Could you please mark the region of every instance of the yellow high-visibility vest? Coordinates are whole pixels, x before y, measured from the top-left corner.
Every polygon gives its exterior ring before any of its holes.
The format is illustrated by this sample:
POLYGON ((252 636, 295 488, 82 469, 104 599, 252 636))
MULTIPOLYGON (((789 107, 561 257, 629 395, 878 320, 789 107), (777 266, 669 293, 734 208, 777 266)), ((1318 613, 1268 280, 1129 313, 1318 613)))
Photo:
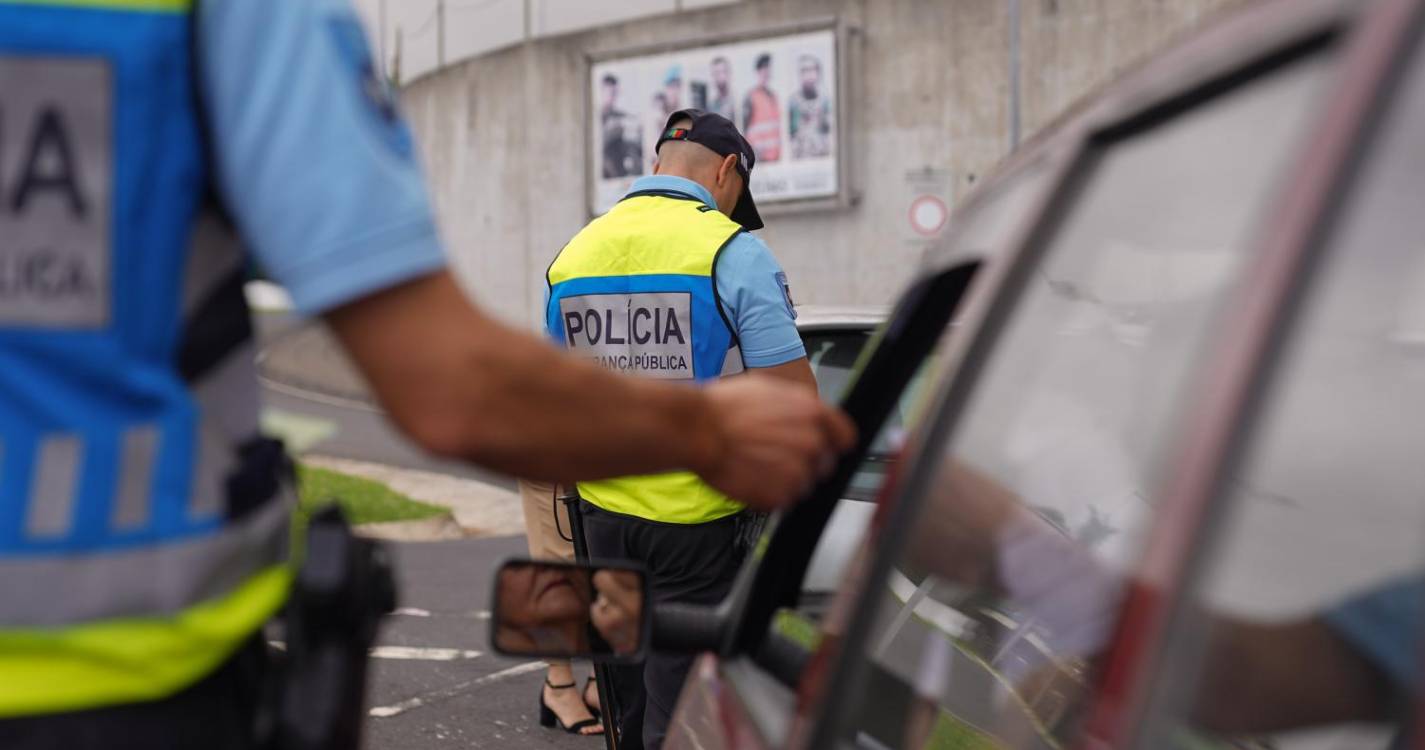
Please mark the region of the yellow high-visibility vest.
MULTIPOLYGON (((744 368, 737 339, 718 298, 714 272, 718 255, 742 230, 738 224, 694 198, 677 193, 651 191, 631 194, 603 216, 593 221, 567 244, 548 270, 549 300, 545 313, 548 335, 575 354, 593 359, 609 369, 637 376, 696 383, 741 372, 744 368)), ((580 496, 602 509, 659 522, 683 524, 704 523, 737 513, 744 507, 687 471, 578 483, 580 496)))

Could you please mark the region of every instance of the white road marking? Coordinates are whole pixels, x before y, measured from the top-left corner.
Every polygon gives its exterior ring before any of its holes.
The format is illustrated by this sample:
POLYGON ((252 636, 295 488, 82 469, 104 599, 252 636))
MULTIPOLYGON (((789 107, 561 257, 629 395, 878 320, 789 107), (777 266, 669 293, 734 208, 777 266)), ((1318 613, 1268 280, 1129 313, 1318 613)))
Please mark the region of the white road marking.
POLYGON ((473 689, 546 668, 547 664, 542 661, 534 661, 515 666, 477 679, 460 683, 448 688, 405 700, 392 705, 371 708, 368 713, 373 718, 389 718, 419 707, 450 698, 473 689))
POLYGON ((459 659, 470 659, 477 658, 482 655, 481 651, 443 648, 390 646, 378 646, 370 650, 370 657, 381 659, 440 661, 451 661, 459 659))
POLYGON ((390 614, 397 616, 426 617, 431 617, 431 612, 423 609, 410 607, 400 607, 390 614))
MULTIPOLYGON (((400 660, 447 661, 478 658, 483 655, 481 651, 445 648, 392 646, 376 646, 369 651, 370 658, 400 660)), ((287 651, 287 644, 281 641, 269 641, 269 645, 280 651, 287 651)))

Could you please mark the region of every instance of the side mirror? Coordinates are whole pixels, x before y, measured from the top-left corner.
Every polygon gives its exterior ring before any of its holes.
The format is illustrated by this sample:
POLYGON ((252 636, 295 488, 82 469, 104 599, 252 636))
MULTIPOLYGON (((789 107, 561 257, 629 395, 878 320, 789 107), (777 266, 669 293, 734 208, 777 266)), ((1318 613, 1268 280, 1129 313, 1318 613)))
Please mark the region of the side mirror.
POLYGON ((650 622, 645 570, 633 563, 578 563, 513 559, 503 563, 496 574, 491 619, 491 638, 494 651, 507 655, 565 659, 580 658, 601 662, 635 662, 643 659, 649 642, 650 622))

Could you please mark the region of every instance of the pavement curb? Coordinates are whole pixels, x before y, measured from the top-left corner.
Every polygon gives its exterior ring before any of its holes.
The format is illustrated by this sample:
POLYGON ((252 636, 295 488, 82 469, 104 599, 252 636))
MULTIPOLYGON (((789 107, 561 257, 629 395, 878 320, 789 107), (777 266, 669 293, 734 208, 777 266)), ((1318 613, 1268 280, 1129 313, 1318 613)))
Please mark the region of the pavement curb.
POLYGON ((470 535, 456 521, 453 515, 448 511, 439 515, 428 518, 406 521, 382 522, 362 524, 355 527, 355 533, 359 536, 367 538, 401 542, 443 541, 465 538, 470 535))
POLYGON ((445 513, 425 519, 367 524, 356 527, 363 536, 401 541, 439 541, 464 538, 525 535, 523 505, 517 493, 503 487, 466 478, 369 462, 308 454, 301 457, 301 461, 310 465, 379 482, 414 500, 447 508, 445 513))

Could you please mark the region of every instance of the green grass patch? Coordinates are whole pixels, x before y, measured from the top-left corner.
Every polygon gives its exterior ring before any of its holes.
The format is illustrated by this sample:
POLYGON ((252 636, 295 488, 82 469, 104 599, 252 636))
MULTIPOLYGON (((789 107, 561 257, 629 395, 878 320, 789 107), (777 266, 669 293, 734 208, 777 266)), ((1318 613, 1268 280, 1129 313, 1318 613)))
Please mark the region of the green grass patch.
POLYGON ((776 632, 810 652, 815 651, 819 646, 821 639, 820 627, 816 623, 802 614, 788 609, 779 609, 774 616, 773 627, 776 632))
POLYGON ((334 501, 344 510, 349 521, 355 525, 380 522, 415 520, 432 517, 447 512, 446 508, 413 500, 381 483, 299 463, 297 467, 299 495, 299 520, 303 525, 312 512, 322 506, 334 501))
POLYGON ((1000 750, 1003 746, 988 735, 942 710, 939 714, 931 735, 924 744, 923 750, 1000 750))

